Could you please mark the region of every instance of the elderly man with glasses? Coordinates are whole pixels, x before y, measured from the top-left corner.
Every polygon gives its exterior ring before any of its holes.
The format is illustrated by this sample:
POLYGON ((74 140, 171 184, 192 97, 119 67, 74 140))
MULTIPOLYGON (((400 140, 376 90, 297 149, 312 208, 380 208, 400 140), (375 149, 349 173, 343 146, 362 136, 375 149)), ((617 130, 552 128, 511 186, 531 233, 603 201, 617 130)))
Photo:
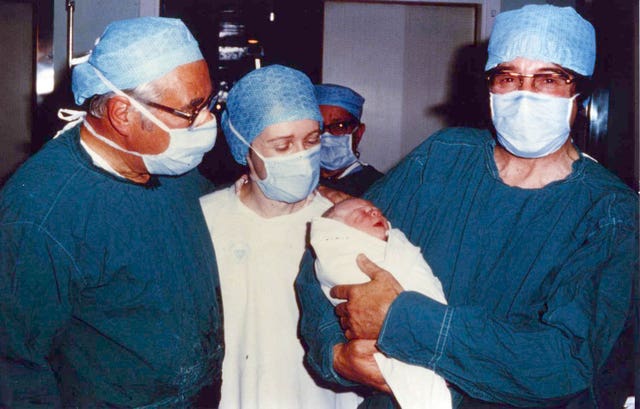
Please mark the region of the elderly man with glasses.
POLYGON ((321 172, 320 185, 347 193, 354 196, 361 196, 371 184, 384 175, 372 166, 360 160, 360 155, 358 147, 363 138, 366 127, 361 121, 363 106, 365 99, 359 94, 350 88, 334 84, 317 84, 315 88, 315 93, 323 119, 323 132, 321 136, 321 172))
POLYGON ((495 139, 489 131, 464 128, 443 130, 427 139, 364 195, 418 246, 442 283, 449 305, 444 305, 415 292, 405 291, 391 275, 362 256, 357 257, 360 268, 372 278, 368 284, 333 287, 331 295, 345 301, 332 310, 313 274, 310 254, 306 258, 296 284, 303 310, 301 332, 308 345, 307 363, 325 379, 345 385, 360 383, 389 392, 372 356, 377 350, 393 358, 432 369, 449 382, 455 408, 480 408, 540 407, 571 408, 622 407, 629 385, 624 373, 633 369, 633 359, 624 359, 612 365, 633 321, 632 289, 638 272, 638 197, 625 184, 573 145, 570 132, 578 111, 578 88, 584 77, 592 76, 595 60, 595 33, 593 27, 572 9, 543 5, 530 6, 497 15, 489 45, 489 56, 486 66, 495 139))
POLYGON ((216 140, 217 126, 209 107, 214 97, 209 71, 195 39, 181 20, 149 17, 111 22, 98 41, 87 61, 73 67, 72 86, 76 103, 87 108, 88 114, 77 112, 78 123, 69 125, 18 170, 0 193, 0 407, 216 407, 223 352, 221 306, 218 299, 219 283, 213 246, 197 199, 212 188, 195 168, 216 140))

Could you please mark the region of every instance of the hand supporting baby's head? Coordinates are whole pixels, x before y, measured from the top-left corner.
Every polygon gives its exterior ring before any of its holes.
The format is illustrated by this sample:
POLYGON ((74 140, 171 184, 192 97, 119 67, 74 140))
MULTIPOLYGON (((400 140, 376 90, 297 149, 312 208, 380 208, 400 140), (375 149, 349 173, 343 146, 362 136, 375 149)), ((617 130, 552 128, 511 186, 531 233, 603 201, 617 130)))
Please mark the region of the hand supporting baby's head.
POLYGON ((324 213, 323 217, 339 221, 345 224, 385 241, 387 240, 389 225, 387 220, 379 209, 370 202, 366 200, 358 198, 353 198, 342 201, 336 204, 324 213))

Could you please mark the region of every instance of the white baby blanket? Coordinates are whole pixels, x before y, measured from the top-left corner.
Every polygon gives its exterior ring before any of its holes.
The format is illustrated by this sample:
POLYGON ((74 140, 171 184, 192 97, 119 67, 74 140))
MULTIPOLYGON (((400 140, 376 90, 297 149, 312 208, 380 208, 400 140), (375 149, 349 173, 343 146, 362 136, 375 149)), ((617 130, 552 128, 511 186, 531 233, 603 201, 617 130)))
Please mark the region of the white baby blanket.
MULTIPOLYGON (((358 254, 363 253, 375 263, 392 274, 405 290, 417 291, 441 303, 447 304, 440 281, 434 276, 430 268, 422 256, 420 249, 412 244, 399 229, 389 229, 388 241, 386 242, 338 221, 326 218, 316 217, 311 220, 310 242, 316 254, 315 269, 317 277, 324 292, 334 305, 344 300, 332 299, 329 294, 331 287, 340 284, 359 284, 370 280, 358 267, 355 260, 358 254)), ((397 401, 403 409, 423 408, 434 409, 452 409, 451 396, 444 379, 431 370, 420 366, 412 365, 385 356, 381 353, 376 353, 374 357, 387 383, 392 390, 397 401)))

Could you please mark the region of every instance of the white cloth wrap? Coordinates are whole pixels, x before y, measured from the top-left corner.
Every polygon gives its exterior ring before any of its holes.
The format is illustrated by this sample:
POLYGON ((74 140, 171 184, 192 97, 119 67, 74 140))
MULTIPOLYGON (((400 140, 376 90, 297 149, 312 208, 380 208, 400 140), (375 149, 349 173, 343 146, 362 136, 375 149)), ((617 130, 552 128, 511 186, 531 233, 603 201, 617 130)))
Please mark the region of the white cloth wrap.
MULTIPOLYGON (((359 269, 355 260, 357 255, 362 253, 382 268, 392 273, 403 289, 419 292, 441 303, 447 304, 441 285, 422 256, 420 248, 413 245, 399 229, 389 229, 387 242, 332 219, 316 217, 311 220, 310 242, 316 254, 315 270, 322 289, 334 306, 343 301, 332 298, 329 294, 331 287, 340 284, 357 284, 369 281, 369 277, 359 269)), ((409 364, 385 356, 381 353, 375 353, 374 357, 386 382, 392 390, 397 401, 403 409, 419 408, 438 409, 452 409, 451 395, 444 379, 428 368, 409 364)))

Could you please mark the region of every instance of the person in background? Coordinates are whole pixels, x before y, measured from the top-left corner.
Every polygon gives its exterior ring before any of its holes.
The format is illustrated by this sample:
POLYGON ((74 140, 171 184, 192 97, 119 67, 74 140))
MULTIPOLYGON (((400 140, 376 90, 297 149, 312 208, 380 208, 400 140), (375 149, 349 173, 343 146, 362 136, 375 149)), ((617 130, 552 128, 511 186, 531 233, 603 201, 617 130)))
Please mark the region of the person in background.
POLYGON ((207 65, 193 36, 179 19, 145 17, 109 23, 87 60, 72 69, 72 86, 75 102, 88 108, 85 119, 67 128, 18 169, 0 193, 0 407, 216 407, 223 352, 221 307, 218 300, 219 285, 213 248, 197 199, 212 188, 194 169, 215 141, 217 125, 208 108, 214 94, 207 65))
POLYGON ((293 285, 305 247, 307 224, 313 216, 319 216, 333 204, 316 192, 320 170, 320 124, 322 120, 309 78, 302 72, 280 65, 271 65, 251 72, 240 79, 229 92, 226 108, 222 115, 222 127, 233 156, 238 163, 249 167, 249 177, 230 187, 202 197, 201 204, 214 245, 220 274, 224 315, 224 337, 226 346, 220 407, 232 409, 253 408, 313 409, 320 408, 355 408, 360 400, 353 392, 338 393, 317 385, 303 364, 304 351, 297 333, 299 315, 293 285))
POLYGON ((361 196, 370 185, 384 175, 370 165, 360 161, 358 147, 363 137, 366 128, 365 124, 360 122, 364 101, 362 96, 348 87, 332 84, 317 84, 315 88, 315 93, 323 119, 323 132, 321 136, 321 172, 320 185, 347 193, 353 196, 361 196))
POLYGON ((301 334, 308 345, 307 361, 325 380, 347 385, 352 382, 363 383, 384 391, 387 387, 372 356, 378 350, 396 359, 430 368, 450 382, 455 408, 553 407, 558 408, 622 408, 628 385, 623 372, 634 364, 628 357, 610 365, 624 341, 633 322, 632 289, 638 273, 638 196, 618 178, 578 150, 571 140, 571 128, 578 110, 581 89, 595 67, 595 29, 573 9, 542 5, 530 5, 497 15, 490 39, 486 67, 495 140, 489 131, 466 128, 445 129, 429 137, 365 194, 408 239, 421 248, 435 275, 441 280, 448 306, 403 288, 391 275, 360 254, 357 264, 371 279, 369 283, 332 287, 331 296, 345 301, 332 308, 314 275, 311 254, 306 255, 296 285, 302 308, 301 334))

